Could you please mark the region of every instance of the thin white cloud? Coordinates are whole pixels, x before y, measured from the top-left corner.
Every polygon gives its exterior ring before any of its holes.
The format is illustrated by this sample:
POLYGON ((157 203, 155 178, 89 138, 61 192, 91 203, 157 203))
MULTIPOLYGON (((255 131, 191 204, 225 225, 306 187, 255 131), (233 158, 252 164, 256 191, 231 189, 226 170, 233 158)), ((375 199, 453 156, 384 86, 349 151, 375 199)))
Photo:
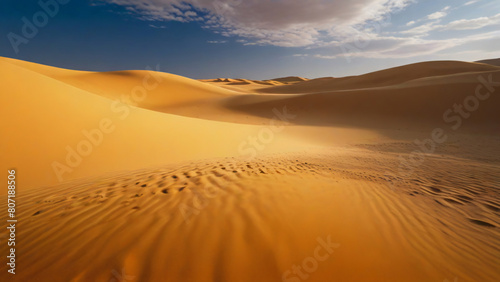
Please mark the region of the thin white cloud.
POLYGON ((420 25, 411 29, 405 31, 401 31, 400 34, 419 35, 426 34, 433 30, 437 29, 438 25, 437 26, 438 21, 433 21, 435 22, 431 22, 424 24, 420 25))
POLYGON ((476 3, 480 1, 481 0, 474 0, 466 2, 463 6, 468 6, 476 3))
MULTIPOLYGON (((476 51, 482 49, 476 46, 479 45, 485 48, 489 47, 484 42, 490 42, 490 45, 500 43, 500 31, 488 32, 466 36, 462 38, 437 40, 431 40, 419 38, 385 37, 380 37, 373 40, 364 48, 356 48, 356 42, 349 42, 337 45, 343 48, 334 48, 317 50, 313 53, 295 54, 294 57, 308 57, 326 59, 337 59, 345 57, 354 58, 376 58, 380 59, 387 58, 409 58, 435 54, 444 52, 448 53, 448 50, 454 50, 461 47, 465 48, 472 45, 476 51)), ((484 49, 489 52, 493 51, 484 49)))
POLYGON ((160 25, 149 24, 150 27, 154 28, 163 29, 168 28, 166 26, 160 25))
POLYGON ((457 20, 444 24, 439 24, 439 20, 427 23, 410 29, 405 31, 400 32, 400 34, 421 35, 419 36, 426 35, 433 31, 461 30, 475 30, 487 27, 493 26, 500 25, 500 13, 490 17, 482 17, 471 19, 465 19, 457 20))
POLYGON ((448 6, 446 7, 440 11, 433 13, 427 16, 427 19, 434 20, 439 19, 444 17, 448 14, 447 12, 450 8, 450 6, 448 6))
POLYGON ((500 24, 500 13, 496 15, 491 17, 483 17, 472 19, 465 19, 453 21, 443 26, 442 29, 449 30, 472 30, 482 28, 487 26, 496 25, 500 24))
POLYGON ((214 44, 223 44, 229 42, 225 40, 210 40, 212 41, 207 41, 207 43, 214 44))
POLYGON ((343 49, 335 54, 314 54, 312 57, 326 59, 335 59, 344 57, 355 58, 406 58, 432 54, 448 48, 454 47, 455 43, 451 41, 429 40, 410 38, 385 38, 378 44, 374 44, 370 47, 357 50, 343 49))
POLYGON ((406 26, 408 27, 415 26, 417 23, 424 22, 431 20, 433 22, 429 22, 416 27, 406 31, 404 31, 400 34, 413 34, 417 35, 420 34, 424 34, 432 30, 435 25, 441 21, 441 19, 447 16, 449 11, 451 7, 447 6, 445 7, 439 11, 435 12, 417 20, 413 20, 407 23, 406 26))

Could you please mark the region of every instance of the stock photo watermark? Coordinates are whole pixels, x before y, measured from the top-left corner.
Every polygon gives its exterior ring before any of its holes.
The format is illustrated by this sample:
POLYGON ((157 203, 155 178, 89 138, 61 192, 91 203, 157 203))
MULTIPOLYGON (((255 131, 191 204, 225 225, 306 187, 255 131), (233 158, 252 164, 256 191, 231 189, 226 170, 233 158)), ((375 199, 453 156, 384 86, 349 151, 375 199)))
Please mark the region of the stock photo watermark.
POLYGON ((8 214, 7 221, 7 227, 9 234, 7 241, 8 250, 7 261, 8 269, 7 271, 11 274, 15 274, 16 268, 16 226, 17 222, 16 215, 16 170, 10 169, 8 171, 7 182, 8 186, 7 205, 7 210, 8 214))

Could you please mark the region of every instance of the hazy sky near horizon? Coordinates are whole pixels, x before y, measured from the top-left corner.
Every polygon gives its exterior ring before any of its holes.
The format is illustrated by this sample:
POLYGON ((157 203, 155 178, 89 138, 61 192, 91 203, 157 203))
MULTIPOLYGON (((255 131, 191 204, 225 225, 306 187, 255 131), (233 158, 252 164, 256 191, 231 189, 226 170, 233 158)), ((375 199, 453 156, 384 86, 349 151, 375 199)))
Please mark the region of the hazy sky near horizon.
POLYGON ((161 70, 193 78, 210 78, 223 77, 261 79, 293 75, 311 78, 317 77, 354 75, 415 62, 433 60, 456 60, 471 61, 500 57, 500 0, 359 0, 346 1, 334 0, 232 0, 226 1, 182 0, 3 0, 0 4, 1 33, 0 56, 14 58, 71 69, 102 71, 136 69, 159 65, 161 70))

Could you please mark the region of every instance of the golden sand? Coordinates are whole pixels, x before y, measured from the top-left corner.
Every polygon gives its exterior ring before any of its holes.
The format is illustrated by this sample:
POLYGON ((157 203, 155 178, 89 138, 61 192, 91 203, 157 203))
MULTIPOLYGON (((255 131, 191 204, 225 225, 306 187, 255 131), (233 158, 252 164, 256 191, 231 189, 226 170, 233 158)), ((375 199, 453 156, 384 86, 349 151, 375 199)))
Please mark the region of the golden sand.
MULTIPOLYGON (((261 81, 238 79, 195 80, 153 71, 130 71, 99 73, 66 70, 0 57, 0 73, 2 80, 1 126, 5 135, 0 141, 2 171, 15 168, 18 179, 17 272, 12 281, 416 281, 500 281, 500 86, 487 81, 500 82, 500 67, 483 64, 459 62, 426 62, 349 78, 306 79, 294 77, 261 81), (461 106, 467 117, 455 113, 455 104, 461 106), (478 101, 477 109, 471 110, 473 95, 478 101)), ((6 190, 0 191, 0 208, 7 210, 6 190)), ((7 281, 7 265, 1 264, 0 281, 7 281)), ((0 254, 7 254, 7 244, 0 244, 0 254)), ((9 230, 0 231, 3 243, 9 230)), ((0 221, 6 222, 6 213, 1 213, 0 221)))

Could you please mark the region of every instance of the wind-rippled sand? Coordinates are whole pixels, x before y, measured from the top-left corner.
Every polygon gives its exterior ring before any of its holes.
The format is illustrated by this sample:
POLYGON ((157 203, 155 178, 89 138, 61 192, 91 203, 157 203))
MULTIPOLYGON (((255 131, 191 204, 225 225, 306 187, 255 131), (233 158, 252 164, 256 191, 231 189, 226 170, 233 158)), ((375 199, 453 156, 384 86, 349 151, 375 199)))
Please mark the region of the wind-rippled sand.
MULTIPOLYGON (((431 158, 416 171, 408 186, 390 188, 383 169, 398 161, 394 155, 357 148, 347 148, 340 151, 310 155, 283 155, 248 162, 230 158, 136 171, 31 190, 19 196, 19 273, 15 276, 20 282, 48 276, 53 281, 281 281, 284 272, 314 256, 320 240, 331 241, 333 253, 324 248, 318 253, 325 261, 307 262, 302 272, 308 281, 446 281, 459 277, 459 281, 495 281, 499 276, 500 236, 499 165, 456 159, 431 158)), ((291 280, 300 278, 292 272, 286 278, 291 280)))

